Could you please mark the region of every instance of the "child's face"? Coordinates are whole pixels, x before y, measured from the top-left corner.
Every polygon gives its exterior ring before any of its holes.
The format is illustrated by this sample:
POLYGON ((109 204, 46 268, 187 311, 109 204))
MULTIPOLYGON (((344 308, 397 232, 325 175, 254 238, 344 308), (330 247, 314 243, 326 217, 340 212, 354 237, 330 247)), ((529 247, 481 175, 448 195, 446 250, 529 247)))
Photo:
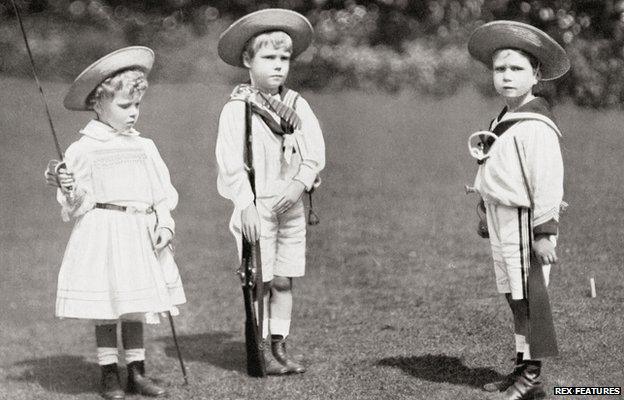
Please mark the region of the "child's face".
POLYGON ((493 58, 493 81, 496 91, 502 96, 507 99, 512 99, 524 96, 532 92, 532 88, 538 81, 537 73, 532 67, 528 58, 523 54, 517 51, 511 49, 507 49, 496 52, 493 58))
POLYGON ((94 109, 98 115, 99 119, 113 128, 118 131, 123 131, 132 128, 137 122, 139 115, 139 108, 144 92, 140 91, 134 91, 131 95, 128 90, 121 90, 115 92, 113 97, 103 97, 94 105, 94 109))
POLYGON ((268 44, 258 49, 254 57, 249 60, 244 60, 245 67, 249 68, 251 81, 252 85, 256 87, 262 91, 274 94, 277 93, 279 87, 284 84, 289 72, 291 51, 283 47, 277 48, 270 44, 268 44))

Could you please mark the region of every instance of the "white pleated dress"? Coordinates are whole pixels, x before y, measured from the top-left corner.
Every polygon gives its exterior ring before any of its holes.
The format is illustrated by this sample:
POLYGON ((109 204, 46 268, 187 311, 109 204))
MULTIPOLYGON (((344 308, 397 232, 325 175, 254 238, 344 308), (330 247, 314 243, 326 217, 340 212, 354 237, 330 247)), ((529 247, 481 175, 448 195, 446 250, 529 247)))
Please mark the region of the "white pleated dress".
POLYGON ((171 183, 168 170, 153 142, 149 139, 143 138, 133 129, 120 134, 104 123, 92 119, 80 132, 83 136, 67 149, 65 160, 76 181, 73 198, 66 198, 59 190, 56 197, 62 206, 63 220, 76 219, 63 259, 59 273, 56 306, 56 315, 61 318, 116 319, 128 314, 145 313, 149 322, 155 313, 178 310, 175 306, 186 302, 185 296, 177 266, 169 247, 156 255, 153 245, 158 229, 167 228, 174 232, 175 226, 170 212, 177 205, 178 195, 171 183), (96 203, 106 203, 133 207, 140 212, 133 213, 114 210, 94 208, 96 203), (145 213, 151 206, 156 212, 145 213))

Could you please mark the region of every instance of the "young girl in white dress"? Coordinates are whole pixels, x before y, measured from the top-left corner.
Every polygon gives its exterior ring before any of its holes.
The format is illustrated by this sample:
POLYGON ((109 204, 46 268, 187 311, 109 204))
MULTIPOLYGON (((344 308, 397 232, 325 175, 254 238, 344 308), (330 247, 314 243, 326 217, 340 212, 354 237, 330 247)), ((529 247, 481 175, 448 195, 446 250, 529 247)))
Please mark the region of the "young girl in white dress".
POLYGON ((96 115, 80 132, 81 137, 68 148, 61 168, 46 170, 46 178, 59 186, 57 198, 62 207, 62 217, 66 221, 72 218, 76 221, 59 271, 56 310, 57 317, 94 320, 98 362, 102 369, 102 395, 108 399, 123 399, 125 395, 120 383, 118 370, 117 325, 121 324, 121 335, 128 372, 127 392, 156 397, 166 396, 166 391, 145 376, 144 363, 143 322, 157 322, 160 312, 178 313, 176 306, 186 301, 180 277, 170 248, 175 229, 171 213, 178 201, 178 195, 171 183, 168 170, 152 140, 142 137, 133 127, 138 119, 140 102, 148 86, 147 76, 153 64, 154 54, 150 48, 135 46, 118 50, 96 61, 76 78, 64 100, 65 107, 72 110, 93 110, 96 115))

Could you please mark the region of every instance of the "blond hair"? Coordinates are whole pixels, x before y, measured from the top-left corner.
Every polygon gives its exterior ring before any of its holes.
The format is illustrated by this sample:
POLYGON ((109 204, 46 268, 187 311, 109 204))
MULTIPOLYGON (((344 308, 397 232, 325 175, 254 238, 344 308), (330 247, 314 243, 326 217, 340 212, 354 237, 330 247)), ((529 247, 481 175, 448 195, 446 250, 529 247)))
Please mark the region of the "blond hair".
POLYGON ((292 51, 292 39, 286 32, 280 31, 271 31, 269 32, 265 32, 253 37, 246 43, 242 53, 243 60, 246 59, 251 60, 259 49, 270 44, 276 49, 283 48, 287 51, 292 51))
POLYGON ((103 98, 109 98, 114 96, 116 92, 123 91, 127 91, 129 95, 133 95, 135 93, 144 93, 148 87, 147 74, 142 70, 135 68, 121 71, 107 78, 96 87, 87 98, 87 102, 92 108, 103 98))

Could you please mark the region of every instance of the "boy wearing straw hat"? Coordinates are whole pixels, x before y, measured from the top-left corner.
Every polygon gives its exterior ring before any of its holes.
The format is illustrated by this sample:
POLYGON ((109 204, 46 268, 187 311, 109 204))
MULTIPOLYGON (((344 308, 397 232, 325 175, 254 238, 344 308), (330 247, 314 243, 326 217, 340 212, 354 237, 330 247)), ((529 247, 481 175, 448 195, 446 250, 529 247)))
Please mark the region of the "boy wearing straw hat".
POLYGON ((153 141, 143 137, 133 128, 138 119, 140 103, 148 86, 147 77, 155 60, 153 50, 142 46, 131 46, 108 54, 87 67, 74 81, 64 99, 64 106, 70 110, 95 112, 95 116, 80 132, 81 138, 68 147, 64 160, 66 167, 59 170, 50 167, 46 172, 47 182, 59 187, 57 195, 65 222, 73 218, 76 222, 67 246, 59 272, 55 315, 61 318, 77 318, 93 320, 97 350, 97 360, 102 372, 102 396, 107 399, 123 399, 125 395, 119 378, 117 331, 119 325, 128 374, 126 392, 153 397, 167 396, 166 390, 145 375, 144 322, 157 324, 159 312, 177 313, 177 306, 186 301, 178 270, 169 247, 175 231, 175 224, 171 214, 178 201, 178 195, 170 180, 169 172, 153 141))
POLYGON ((541 80, 553 80, 565 74, 569 68, 568 58, 564 50, 550 36, 533 26, 513 21, 495 21, 476 28, 469 41, 468 49, 472 57, 483 63, 493 71, 493 84, 505 103, 503 110, 491 123, 489 131, 475 134, 482 139, 478 145, 481 153, 474 187, 482 198, 486 212, 487 225, 493 257, 497 288, 508 300, 514 319, 515 345, 517 354, 515 369, 501 381, 485 384, 485 390, 499 393, 500 399, 513 400, 542 398, 546 395, 540 380, 541 362, 537 359, 557 354, 553 330, 549 349, 531 338, 541 328, 535 316, 546 313, 552 323, 549 302, 543 303, 546 310, 534 307, 532 301, 539 293, 539 286, 529 284, 540 277, 544 291, 549 279, 550 265, 557 262, 555 246, 558 233, 559 212, 563 195, 563 165, 559 142, 561 136, 548 103, 533 93, 534 86, 541 80))
POLYGON ((293 300, 291 279, 303 276, 305 272, 306 226, 302 194, 316 187, 319 172, 325 167, 325 152, 323 136, 317 119, 306 100, 296 92, 284 86, 290 67, 290 61, 303 52, 311 43, 313 34, 312 26, 304 16, 291 10, 277 9, 264 9, 247 15, 233 23, 220 37, 218 47, 219 56, 228 64, 249 69, 250 82, 236 86, 220 114, 216 150, 218 166, 218 192, 233 202, 234 210, 230 223, 230 229, 236 239, 240 258, 242 234, 251 244, 260 241, 263 281, 265 285, 264 303, 263 342, 267 374, 304 373, 305 367, 286 352, 286 341, 290 331, 293 300), (255 178, 255 186, 252 191, 244 159, 246 127, 250 130, 255 178), (251 107, 251 127, 246 126, 246 103, 251 107))

